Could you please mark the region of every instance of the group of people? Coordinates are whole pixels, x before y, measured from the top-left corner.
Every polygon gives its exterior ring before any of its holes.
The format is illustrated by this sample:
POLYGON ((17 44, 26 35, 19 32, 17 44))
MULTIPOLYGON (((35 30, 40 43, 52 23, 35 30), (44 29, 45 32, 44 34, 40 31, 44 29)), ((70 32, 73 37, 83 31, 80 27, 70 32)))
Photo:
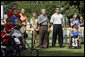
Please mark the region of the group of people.
POLYGON ((77 17, 77 14, 75 12, 72 19, 70 19, 70 24, 71 22, 70 26, 71 24, 71 30, 72 28, 71 33, 71 38, 72 44, 71 42, 70 48, 73 44, 73 46, 76 46, 76 48, 79 48, 80 45, 79 44, 80 40, 79 42, 80 30, 81 32, 80 27, 83 27, 84 26, 83 17, 80 17, 80 21, 77 17))
MULTIPOLYGON (((35 47, 36 46, 35 42, 36 42, 35 40, 37 39, 37 43, 37 47, 44 48, 48 48, 49 44, 49 36, 50 28, 49 24, 52 24, 53 26, 53 32, 52 43, 52 47, 55 47, 56 45, 56 40, 58 35, 58 40, 60 48, 64 47, 63 46, 63 34, 62 25, 62 21, 64 18, 62 14, 60 14, 60 8, 58 7, 56 8, 55 9, 55 13, 51 16, 50 23, 49 20, 46 14, 46 10, 45 9, 41 9, 41 16, 40 14, 37 18, 37 13, 35 12, 33 12, 33 16, 30 20, 30 22, 32 29, 33 33, 32 31, 33 35, 32 37, 33 47, 35 47)), ((9 11, 7 15, 9 19, 10 18, 12 20, 12 24, 17 25, 17 24, 22 27, 24 28, 22 29, 20 30, 23 31, 25 30, 26 32, 26 28, 28 20, 26 15, 25 14, 25 9, 21 9, 20 15, 17 10, 17 6, 18 5, 14 4, 13 3, 11 11, 9 11)), ((84 17, 80 17, 80 21, 77 17, 77 15, 78 14, 74 13, 73 17, 70 21, 71 25, 71 28, 74 28, 79 29, 80 32, 80 26, 83 26, 84 24, 83 20, 82 22, 83 18, 84 17)), ((74 34, 79 33, 77 32, 75 33, 71 32, 74 34)), ((6 21, 5 22, 6 24, 6 21)))
POLYGON ((58 7, 55 9, 56 13, 52 15, 50 22, 49 22, 48 18, 46 14, 46 10, 45 9, 41 9, 41 15, 38 16, 38 18, 36 18, 36 14, 34 11, 33 16, 30 21, 30 22, 34 30, 33 33, 33 40, 34 38, 33 42, 33 46, 35 46, 35 38, 36 38, 40 39, 37 41, 38 43, 37 47, 38 46, 41 48, 47 48, 49 45, 49 36, 50 28, 49 23, 53 24, 53 34, 52 43, 52 47, 55 47, 57 36, 58 34, 59 40, 59 44, 61 49, 63 46, 63 34, 62 25, 62 21, 61 20, 63 19, 63 15, 58 12, 60 12, 58 7), (38 33, 35 31, 39 31, 39 38, 37 37, 38 33))
POLYGON ((80 27, 84 27, 84 24, 83 17, 80 17, 80 21, 77 17, 77 14, 75 12, 72 19, 70 19, 70 24, 73 31, 74 27, 78 32, 73 34, 79 34, 80 30, 80 27))

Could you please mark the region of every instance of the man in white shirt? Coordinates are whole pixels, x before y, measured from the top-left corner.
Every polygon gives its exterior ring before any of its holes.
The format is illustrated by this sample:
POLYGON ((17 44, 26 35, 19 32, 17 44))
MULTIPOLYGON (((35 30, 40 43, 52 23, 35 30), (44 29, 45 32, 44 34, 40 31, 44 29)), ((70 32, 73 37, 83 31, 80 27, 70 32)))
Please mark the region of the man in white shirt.
POLYGON ((52 43, 52 47, 55 47, 57 36, 58 34, 58 40, 60 48, 64 47, 63 46, 63 35, 62 24, 63 16, 64 15, 60 14, 60 11, 58 7, 54 10, 56 11, 51 17, 50 23, 53 24, 53 34, 52 43))

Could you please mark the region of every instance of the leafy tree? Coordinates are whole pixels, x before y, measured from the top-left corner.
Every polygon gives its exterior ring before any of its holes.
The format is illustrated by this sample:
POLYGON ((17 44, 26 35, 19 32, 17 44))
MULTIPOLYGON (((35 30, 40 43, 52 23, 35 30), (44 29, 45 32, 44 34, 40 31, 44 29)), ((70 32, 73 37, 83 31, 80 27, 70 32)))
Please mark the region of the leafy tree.
POLYGON ((5 9, 5 13, 6 15, 9 11, 10 9, 11 11, 11 4, 16 3, 18 4, 18 11, 20 14, 20 10, 23 8, 24 8, 26 12, 24 13, 27 15, 28 19, 29 22, 31 17, 32 17, 32 13, 36 11, 37 12, 37 16, 39 16, 41 14, 41 10, 42 8, 46 9, 46 12, 48 16, 49 20, 50 20, 52 14, 55 13, 55 9, 56 7, 60 7, 62 15, 63 14, 67 19, 68 17, 68 22, 70 19, 70 17, 71 19, 74 12, 78 14, 78 17, 83 16, 84 18, 84 11, 83 13, 84 9, 84 1, 1 1, 1 4, 4 4, 5 9))

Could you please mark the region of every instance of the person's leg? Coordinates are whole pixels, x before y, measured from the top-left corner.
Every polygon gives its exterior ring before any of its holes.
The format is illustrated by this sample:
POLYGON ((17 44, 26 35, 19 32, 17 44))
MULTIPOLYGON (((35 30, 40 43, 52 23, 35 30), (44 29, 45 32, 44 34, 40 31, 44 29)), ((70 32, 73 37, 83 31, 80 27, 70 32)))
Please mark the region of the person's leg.
POLYGON ((39 40, 40 42, 39 38, 39 34, 36 33, 36 37, 37 43, 37 47, 39 47, 39 40))
POLYGON ((26 38, 24 36, 25 31, 26 32, 25 28, 26 28, 23 24, 20 29, 20 30, 23 35, 22 39, 23 43, 23 44, 24 49, 26 49, 25 45, 27 44, 25 42, 26 38))
POLYGON ((63 47, 63 33, 62 26, 59 26, 58 29, 57 33, 58 31, 58 38, 59 46, 62 47, 63 47))
POLYGON ((33 40, 32 38, 33 43, 33 47, 35 47, 35 43, 36 33, 37 32, 33 31, 33 40))
POLYGON ((39 43, 39 47, 42 48, 43 42, 43 35, 44 31, 43 33, 43 27, 41 25, 39 32, 40 42, 39 43))
POLYGON ((34 43, 35 47, 38 47, 39 45, 39 36, 35 30, 34 42, 36 43, 34 43))
POLYGON ((57 30, 56 25, 53 25, 53 34, 52 43, 52 47, 54 47, 56 43, 57 35, 57 30))
POLYGON ((47 47, 49 47, 49 31, 48 33, 48 37, 47 41, 48 43, 47 42, 47 47))
POLYGON ((46 27, 44 27, 44 34, 43 43, 43 47, 46 48, 48 47, 48 28, 46 27))

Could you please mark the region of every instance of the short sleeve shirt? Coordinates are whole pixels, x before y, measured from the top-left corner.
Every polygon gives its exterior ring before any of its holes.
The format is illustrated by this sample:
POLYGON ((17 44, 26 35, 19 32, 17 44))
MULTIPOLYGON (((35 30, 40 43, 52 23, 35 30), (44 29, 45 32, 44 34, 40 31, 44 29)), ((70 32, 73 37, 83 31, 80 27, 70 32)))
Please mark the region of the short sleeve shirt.
POLYGON ((62 24, 63 15, 62 14, 58 14, 56 13, 52 15, 51 18, 50 22, 54 24, 62 24))
MULTIPOLYGON (((80 21, 78 18, 78 23, 74 24, 72 27, 72 28, 76 26, 76 27, 80 27, 77 25, 79 25, 80 21)), ((70 20, 70 23, 74 23, 76 20, 75 18, 74 20, 70 20)))
POLYGON ((70 33, 74 36, 79 36, 79 32, 77 31, 75 32, 73 31, 70 33))
POLYGON ((11 19, 12 19, 12 23, 15 24, 16 22, 20 22, 20 19, 16 17, 12 16, 11 19))
POLYGON ((47 21, 44 22, 40 25, 48 25, 48 17, 45 15, 45 16, 41 14, 38 18, 38 22, 43 21, 41 20, 47 19, 47 21))
POLYGON ((37 29, 38 24, 38 20, 36 18, 32 17, 30 21, 31 25, 32 23, 37 29))

